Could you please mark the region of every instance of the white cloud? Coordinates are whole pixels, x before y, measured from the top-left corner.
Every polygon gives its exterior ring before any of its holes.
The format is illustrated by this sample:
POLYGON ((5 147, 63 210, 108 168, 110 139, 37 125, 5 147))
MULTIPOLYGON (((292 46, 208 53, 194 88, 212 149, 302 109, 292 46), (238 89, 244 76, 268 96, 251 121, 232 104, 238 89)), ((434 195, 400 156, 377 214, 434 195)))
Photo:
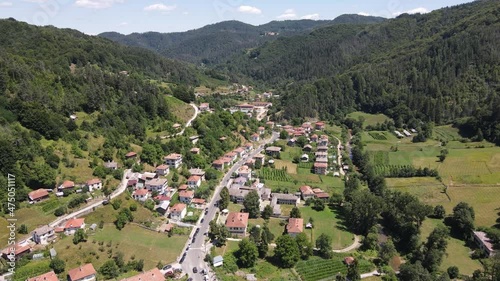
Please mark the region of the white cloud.
POLYGON ((311 14, 302 16, 301 19, 316 20, 318 20, 320 16, 318 13, 314 13, 316 14, 311 14))
POLYGON ((419 7, 417 8, 401 12, 395 12, 394 11, 393 16, 398 16, 404 13, 411 14, 416 14, 418 13, 423 14, 431 12, 427 9, 423 7, 419 7))
POLYGON ((117 25, 119 26, 124 26, 128 25, 128 22, 122 22, 117 25))
POLYGON ((165 12, 174 10, 177 8, 176 5, 172 5, 170 6, 159 3, 160 4, 155 4, 148 6, 143 9, 146 11, 161 11, 165 12))
POLYGON ((189 12, 187 11, 185 11, 181 14, 185 15, 189 15, 189 12))
POLYGON ((237 11, 242 13, 253 14, 261 14, 262 12, 259 8, 251 6, 241 6, 239 7, 238 7, 237 11))
POLYGON ((12 2, 0 2, 0 7, 11 7, 13 5, 12 2))
POLYGON ((370 16, 370 14, 365 12, 359 12, 358 15, 363 16, 370 16))
POLYGON ((95 9, 99 9, 108 8, 112 6, 116 3, 122 3, 125 1, 123 0, 76 0, 75 4, 81 7, 95 9))
POLYGON ((297 16, 294 10, 292 9, 288 9, 284 11, 284 13, 278 16, 277 15, 277 19, 284 20, 296 18, 297 16))

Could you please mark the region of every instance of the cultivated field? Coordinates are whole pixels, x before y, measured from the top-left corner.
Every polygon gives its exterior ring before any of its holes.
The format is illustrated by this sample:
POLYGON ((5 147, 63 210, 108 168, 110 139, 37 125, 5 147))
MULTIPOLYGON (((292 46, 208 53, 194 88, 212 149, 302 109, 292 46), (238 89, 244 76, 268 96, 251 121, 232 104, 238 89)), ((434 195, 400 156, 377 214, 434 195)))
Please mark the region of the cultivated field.
MULTIPOLYGON (((296 271, 300 276, 302 280, 307 281, 330 280, 335 280, 336 276, 339 272, 344 275, 347 273, 347 266, 343 262, 343 258, 348 255, 336 255, 331 259, 322 259, 317 257, 313 257, 306 261, 300 261, 295 267, 296 271)), ((358 265, 360 274, 361 273, 371 272, 374 268, 374 265, 369 262, 365 260, 358 259, 359 264, 358 265)))
POLYGON ((295 164, 289 161, 279 160, 275 160, 275 168, 279 170, 284 169, 286 169, 287 173, 292 174, 297 174, 297 164, 295 164))

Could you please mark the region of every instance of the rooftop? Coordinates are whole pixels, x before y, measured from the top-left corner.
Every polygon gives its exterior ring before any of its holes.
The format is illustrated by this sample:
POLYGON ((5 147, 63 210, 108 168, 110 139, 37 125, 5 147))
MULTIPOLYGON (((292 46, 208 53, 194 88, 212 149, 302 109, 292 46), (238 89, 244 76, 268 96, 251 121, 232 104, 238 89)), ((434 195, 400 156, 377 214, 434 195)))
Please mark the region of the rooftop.
POLYGON ((171 208, 171 212, 182 212, 185 208, 186 210, 186 204, 181 203, 177 203, 171 208))
POLYGON ((154 268, 150 270, 131 277, 120 280, 122 281, 164 281, 165 279, 164 275, 163 275, 159 269, 155 267, 156 268, 154 268))
POLYGON ((72 269, 68 271, 68 275, 71 281, 72 280, 77 280, 82 279, 88 276, 96 274, 96 271, 91 263, 87 263, 89 264, 86 264, 77 268, 72 269))
POLYGON ((58 281, 58 277, 57 276, 54 272, 55 271, 51 271, 44 274, 30 278, 27 279, 27 281, 58 281))
POLYGON ((248 224, 249 214, 247 213, 234 212, 228 214, 226 222, 226 227, 238 227, 240 228, 247 227, 248 224))
POLYGON ((43 188, 40 188, 40 189, 33 191, 29 193, 29 198, 33 199, 31 200, 36 200, 43 197, 48 196, 49 194, 47 190, 43 188))
POLYGON ((287 233, 299 233, 303 232, 303 219, 301 218, 289 218, 289 221, 286 228, 287 229, 287 233))

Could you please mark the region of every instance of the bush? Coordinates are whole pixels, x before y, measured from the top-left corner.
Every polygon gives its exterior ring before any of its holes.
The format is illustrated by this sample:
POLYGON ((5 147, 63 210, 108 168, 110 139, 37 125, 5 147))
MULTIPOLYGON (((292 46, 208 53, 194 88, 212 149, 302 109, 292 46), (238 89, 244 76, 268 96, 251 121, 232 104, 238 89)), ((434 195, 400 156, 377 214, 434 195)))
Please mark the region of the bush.
POLYGON ((66 209, 64 207, 60 207, 58 208, 54 211, 54 215, 58 217, 64 215, 66 213, 66 209))
POLYGON ((456 266, 450 266, 452 267, 448 267, 447 272, 449 276, 450 280, 451 279, 459 278, 458 277, 460 273, 459 272, 459 268, 456 266))

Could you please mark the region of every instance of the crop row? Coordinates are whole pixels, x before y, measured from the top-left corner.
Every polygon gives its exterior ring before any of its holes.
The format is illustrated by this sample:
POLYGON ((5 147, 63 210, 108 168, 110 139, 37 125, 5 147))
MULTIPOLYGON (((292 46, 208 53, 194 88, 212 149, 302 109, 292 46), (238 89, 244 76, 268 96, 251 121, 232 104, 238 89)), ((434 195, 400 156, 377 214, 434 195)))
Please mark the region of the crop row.
POLYGON ((287 173, 286 169, 282 169, 262 168, 259 175, 262 178, 266 180, 289 182, 293 181, 293 180, 289 174, 287 173))

